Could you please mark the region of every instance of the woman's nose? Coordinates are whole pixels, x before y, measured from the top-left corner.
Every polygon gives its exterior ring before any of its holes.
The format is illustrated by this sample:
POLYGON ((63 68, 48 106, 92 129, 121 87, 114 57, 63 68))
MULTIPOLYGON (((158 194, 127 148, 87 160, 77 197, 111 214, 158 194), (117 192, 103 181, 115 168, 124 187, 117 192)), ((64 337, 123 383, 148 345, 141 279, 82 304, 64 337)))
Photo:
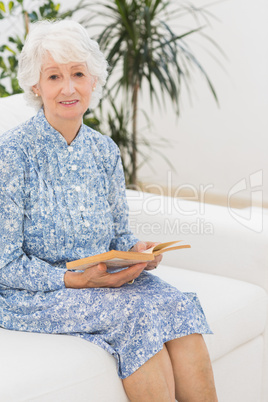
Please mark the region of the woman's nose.
POLYGON ((65 96, 69 96, 72 95, 75 91, 74 84, 71 78, 67 78, 69 79, 65 79, 63 82, 62 90, 62 94, 67 95, 65 96))

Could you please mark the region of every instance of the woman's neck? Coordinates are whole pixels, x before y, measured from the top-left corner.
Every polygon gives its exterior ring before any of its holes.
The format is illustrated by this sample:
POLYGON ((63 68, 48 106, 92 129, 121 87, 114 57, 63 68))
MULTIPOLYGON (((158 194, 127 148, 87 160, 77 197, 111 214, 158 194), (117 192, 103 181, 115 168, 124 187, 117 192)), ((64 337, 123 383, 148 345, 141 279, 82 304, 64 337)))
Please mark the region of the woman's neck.
POLYGON ((78 119, 72 120, 68 120, 68 119, 53 121, 47 117, 45 112, 45 114, 46 118, 50 125, 62 135, 65 139, 68 145, 72 144, 71 143, 77 135, 82 124, 82 119, 76 120, 78 119))
POLYGON ((82 123, 82 121, 78 122, 68 121, 66 121, 64 125, 61 127, 56 128, 56 130, 60 132, 60 133, 65 139, 68 145, 70 145, 73 140, 74 140, 78 133, 82 123))

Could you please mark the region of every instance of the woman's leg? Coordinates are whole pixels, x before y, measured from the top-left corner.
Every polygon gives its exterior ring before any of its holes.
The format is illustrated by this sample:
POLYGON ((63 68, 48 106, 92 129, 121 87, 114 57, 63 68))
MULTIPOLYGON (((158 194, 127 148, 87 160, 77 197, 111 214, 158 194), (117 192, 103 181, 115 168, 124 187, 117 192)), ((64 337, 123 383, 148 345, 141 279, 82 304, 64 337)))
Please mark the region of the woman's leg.
POLYGON ((172 364, 175 381, 175 391, 176 399, 180 402, 217 402, 217 397, 214 383, 214 379, 209 355, 202 335, 198 334, 192 334, 167 342, 166 345, 172 364))
POLYGON ((151 358, 136 371, 127 378, 122 381, 127 395, 131 402, 175 402, 175 388, 173 371, 169 355, 164 344, 163 350, 162 350, 151 358))

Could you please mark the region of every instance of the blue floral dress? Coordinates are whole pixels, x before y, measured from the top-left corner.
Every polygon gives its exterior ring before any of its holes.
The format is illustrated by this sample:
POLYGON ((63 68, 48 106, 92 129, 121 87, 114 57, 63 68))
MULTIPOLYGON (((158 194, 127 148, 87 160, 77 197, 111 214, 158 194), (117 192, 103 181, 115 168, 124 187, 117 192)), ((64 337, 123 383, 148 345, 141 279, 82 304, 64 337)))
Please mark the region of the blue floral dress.
POLYGON ((211 333, 196 295, 191 293, 183 293, 148 272, 144 272, 131 286, 127 284, 119 288, 68 289, 64 284, 65 262, 114 249, 129 250, 138 240, 131 232, 128 225, 128 212, 122 166, 118 149, 111 139, 83 125, 71 146, 47 121, 41 108, 36 116, 18 127, 5 133, 0 139, 0 227, 1 231, 0 246, 0 326, 7 329, 78 336, 103 348, 117 359, 120 379, 129 376, 162 348, 164 342, 193 333, 211 333))

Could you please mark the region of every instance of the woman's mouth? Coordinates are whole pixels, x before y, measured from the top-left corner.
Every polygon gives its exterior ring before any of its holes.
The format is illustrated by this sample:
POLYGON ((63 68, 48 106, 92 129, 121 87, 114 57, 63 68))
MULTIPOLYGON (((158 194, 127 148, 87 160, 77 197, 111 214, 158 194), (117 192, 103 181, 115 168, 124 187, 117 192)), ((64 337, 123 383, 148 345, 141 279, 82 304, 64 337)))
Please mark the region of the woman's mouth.
POLYGON ((70 105, 74 105, 74 104, 78 103, 78 100, 73 100, 71 101, 61 101, 60 104, 68 106, 70 105))

